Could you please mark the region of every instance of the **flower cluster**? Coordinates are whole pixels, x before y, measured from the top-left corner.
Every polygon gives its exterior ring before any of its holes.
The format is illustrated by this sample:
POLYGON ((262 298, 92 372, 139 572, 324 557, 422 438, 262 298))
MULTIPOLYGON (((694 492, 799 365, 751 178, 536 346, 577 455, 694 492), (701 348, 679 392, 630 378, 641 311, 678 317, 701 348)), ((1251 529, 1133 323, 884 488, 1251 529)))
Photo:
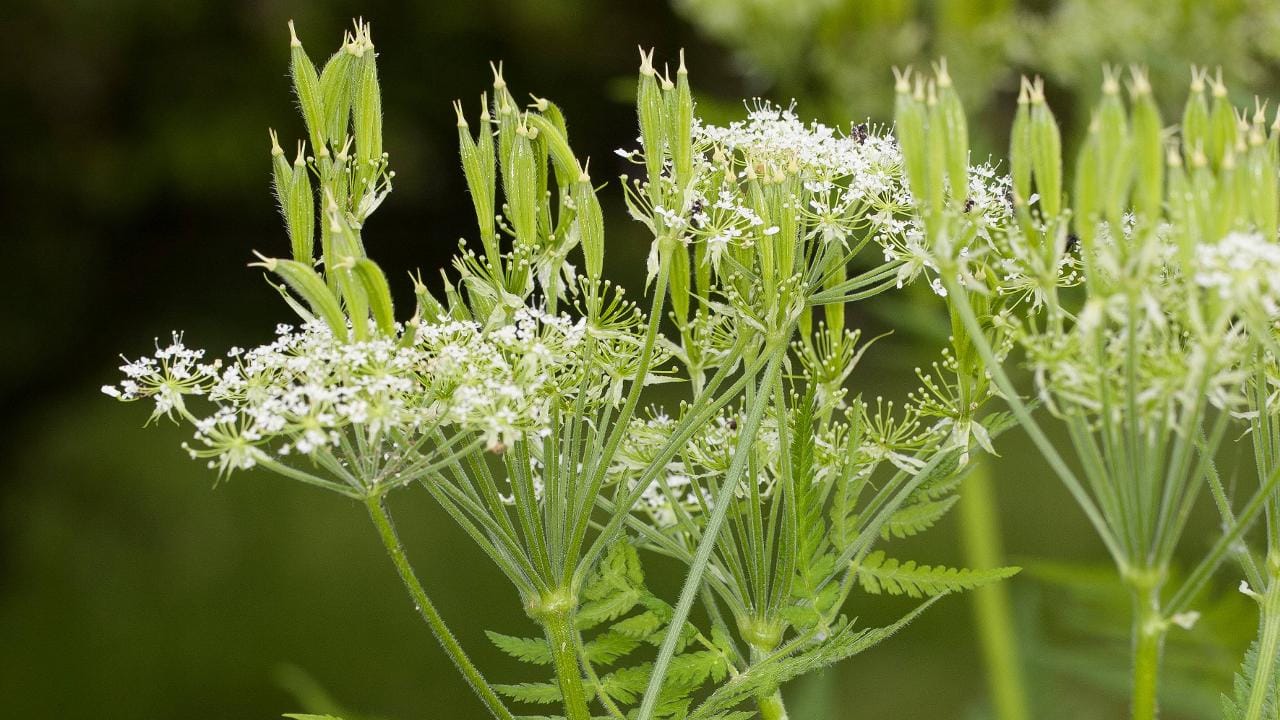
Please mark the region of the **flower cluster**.
POLYGON ((586 322, 522 307, 509 322, 490 329, 471 321, 414 322, 401 328, 397 336, 352 343, 339 342, 325 325, 314 321, 297 328, 281 324, 274 341, 245 351, 234 347, 223 360, 203 364, 204 351, 186 348, 179 336, 153 356, 128 362, 121 368, 126 377, 118 386, 105 386, 103 392, 126 401, 149 399, 155 403, 155 415, 180 416, 195 427, 195 442, 189 449, 193 457, 206 457, 223 472, 250 468, 266 459, 295 455, 340 455, 344 468, 383 456, 383 443, 396 443, 395 454, 414 454, 414 449, 443 442, 447 432, 478 435, 489 449, 497 450, 517 437, 545 433, 552 404, 572 401, 582 392, 589 404, 601 403, 612 376, 622 372, 588 360, 586 322), (202 395, 214 408, 200 416, 183 399, 202 395))

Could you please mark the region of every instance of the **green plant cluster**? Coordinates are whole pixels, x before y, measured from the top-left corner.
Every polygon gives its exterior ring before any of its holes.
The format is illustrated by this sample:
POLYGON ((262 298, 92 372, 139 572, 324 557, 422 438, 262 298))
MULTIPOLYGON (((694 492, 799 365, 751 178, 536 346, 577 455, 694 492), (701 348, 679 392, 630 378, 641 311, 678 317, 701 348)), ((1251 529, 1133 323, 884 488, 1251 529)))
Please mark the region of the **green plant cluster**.
POLYGON ((188 451, 225 475, 257 467, 361 501, 421 617, 490 713, 501 720, 545 704, 562 718, 787 718, 784 684, 883 642, 942 597, 1013 576, 1017 568, 958 569, 892 557, 882 545, 926 531, 956 505, 956 493, 977 458, 1019 424, 1093 524, 1133 601, 1133 717, 1155 718, 1164 636, 1198 621, 1193 605, 1224 561, 1234 557, 1261 609, 1260 636, 1244 667, 1227 715, 1257 720, 1274 712, 1280 625, 1280 427, 1274 423, 1280 279, 1278 127, 1231 107, 1223 81, 1197 73, 1176 140, 1167 133, 1145 71, 1133 70, 1126 104, 1118 71, 1109 70, 1070 192, 1065 188, 1061 134, 1039 79, 1022 81, 1007 175, 971 162, 969 119, 945 62, 933 74, 897 73, 894 135, 858 124, 842 130, 799 120, 794 111, 760 102, 741 120, 718 126, 698 118, 683 57, 672 74, 642 50, 637 86, 638 146, 619 149, 638 174, 619 179, 630 216, 652 234, 645 299, 635 304, 607 278, 608 246, 596 182, 571 146, 565 114, 543 97, 521 107, 498 66, 474 131, 457 104, 461 162, 475 210, 480 247, 461 246, 435 292, 415 276, 413 315, 396 311, 388 279, 366 252, 365 226, 392 189, 371 29, 360 22, 320 69, 292 33, 291 75, 309 137, 290 164, 272 133, 274 184, 293 254, 259 260, 299 319, 269 343, 211 360, 181 337, 122 367, 125 379, 103 391, 192 427, 188 451), (413 568, 390 514, 390 499, 405 493, 427 493, 508 579, 535 632, 488 635, 500 650, 537 669, 536 679, 494 685, 469 658, 413 568), (847 306, 920 281, 950 313, 951 337, 911 395, 894 399, 872 396, 856 365, 870 347, 848 323, 847 306), (1205 488, 1225 527, 1199 565, 1172 584, 1171 557, 1205 488), (1240 503, 1218 478, 1217 457, 1230 429, 1249 428, 1259 486, 1240 503), (904 595, 919 601, 885 627, 864 626, 852 614, 860 594, 904 595), (663 556, 687 568, 678 595, 661 597, 645 585, 644 556, 663 556), (1257 558, 1242 540, 1261 517, 1268 526, 1266 553, 1257 558), (1066 426, 1071 462, 1039 426, 1043 416, 1066 426), (1021 361, 1033 371, 1030 391, 1014 384, 1008 367, 1021 361), (680 397, 676 405, 659 403, 658 384, 680 397))

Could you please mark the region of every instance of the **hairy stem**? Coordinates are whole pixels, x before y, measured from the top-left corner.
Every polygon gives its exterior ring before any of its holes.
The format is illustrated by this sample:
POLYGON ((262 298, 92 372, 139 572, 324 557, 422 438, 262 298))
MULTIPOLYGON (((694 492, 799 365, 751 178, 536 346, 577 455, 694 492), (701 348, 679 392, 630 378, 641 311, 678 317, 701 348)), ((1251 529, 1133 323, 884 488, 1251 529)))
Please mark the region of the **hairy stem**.
POLYGON ((538 619, 543 626, 552 654, 553 665, 562 694, 567 720, 590 720, 590 712, 587 703, 587 697, 583 681, 583 674, 578 662, 578 651, 572 611, 572 602, 547 602, 545 612, 539 614, 538 619))
POLYGON ((1133 662, 1131 716, 1133 720, 1156 720, 1158 706, 1157 689, 1161 655, 1166 628, 1159 609, 1158 589, 1154 587, 1134 585, 1134 614, 1132 634, 1133 648, 1133 662))
POLYGON ((780 690, 776 690, 771 695, 763 696, 758 699, 758 704, 761 720, 788 720, 788 716, 786 710, 780 690))
POLYGON ((512 713, 508 710, 476 667, 448 628, 438 611, 427 595, 411 566, 404 548, 397 535, 381 496, 373 496, 364 500, 371 518, 379 533, 380 537, 420 615, 428 625, 432 633, 465 679, 493 716, 499 720, 514 720, 512 713))
MULTIPOLYGON (((1029 716, 1026 690, 1011 616, 1009 594, 1005 583, 990 583, 972 591, 971 600, 985 666, 989 692, 997 720, 1026 720, 1029 716)), ((967 566, 979 570, 993 569, 1002 565, 1003 555, 995 494, 987 465, 980 460, 965 479, 959 502, 961 515, 962 543, 967 566)))
MULTIPOLYGON (((781 352, 771 345, 769 364, 760 382, 758 391, 740 434, 736 450, 719 496, 715 498, 714 504, 686 577, 669 626, 654 664, 652 674, 637 714, 638 720, 651 720, 666 674, 684 625, 702 582, 702 578, 715 546, 717 537, 745 468, 755 436, 771 397, 769 390, 778 379, 780 368, 781 352)), ((785 344, 780 347, 785 351, 785 344)))
POLYGON ((1277 656, 1280 652, 1280 582, 1274 575, 1262 601, 1262 614, 1257 666, 1245 715, 1245 720, 1262 720, 1267 700, 1274 687, 1274 674, 1276 670, 1277 656))

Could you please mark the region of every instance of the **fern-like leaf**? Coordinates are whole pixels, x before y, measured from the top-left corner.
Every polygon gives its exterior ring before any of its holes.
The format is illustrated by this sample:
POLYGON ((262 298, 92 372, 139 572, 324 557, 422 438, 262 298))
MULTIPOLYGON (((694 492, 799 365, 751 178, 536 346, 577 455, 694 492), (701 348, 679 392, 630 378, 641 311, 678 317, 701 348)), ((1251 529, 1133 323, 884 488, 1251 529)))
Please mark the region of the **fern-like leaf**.
POLYGON ((917 565, 913 560, 900 563, 897 559, 886 558, 883 551, 876 551, 865 558, 855 571, 863 589, 871 594, 907 595, 914 598, 937 596, 948 592, 971 589, 988 583, 1007 578, 1017 573, 1021 568, 1008 567, 985 570, 958 569, 941 566, 917 565))
POLYGON ((844 621, 826 641, 801 652, 783 656, 772 656, 754 665, 747 671, 723 684, 689 715, 687 720, 710 720, 765 692, 769 692, 791 679, 823 668, 859 653, 891 636, 916 618, 939 598, 934 596, 891 625, 879 628, 855 630, 852 622, 844 621))
POLYGON ((506 635, 491 631, 486 631, 486 635, 497 648, 506 654, 520 661, 537 665, 550 665, 552 661, 552 653, 546 640, 539 638, 523 638, 506 635))
POLYGON ((960 498, 957 494, 938 500, 926 500, 902 507, 888 518, 881 530, 882 539, 911 537, 931 527, 951 510, 960 498))
POLYGON ((538 704, 547 704, 560 702, 562 698, 561 690, 556 682, 527 682, 515 684, 493 684, 494 689, 498 692, 517 701, 538 704))
MULTIPOLYGON (((1259 640, 1255 639, 1247 650, 1241 668, 1234 676, 1233 695, 1223 694, 1221 698, 1223 720, 1244 720, 1246 715, 1258 672, 1259 654, 1259 640)), ((1265 698, 1261 717, 1269 719, 1280 717, 1280 673, 1273 672, 1271 678, 1271 687, 1265 698)))

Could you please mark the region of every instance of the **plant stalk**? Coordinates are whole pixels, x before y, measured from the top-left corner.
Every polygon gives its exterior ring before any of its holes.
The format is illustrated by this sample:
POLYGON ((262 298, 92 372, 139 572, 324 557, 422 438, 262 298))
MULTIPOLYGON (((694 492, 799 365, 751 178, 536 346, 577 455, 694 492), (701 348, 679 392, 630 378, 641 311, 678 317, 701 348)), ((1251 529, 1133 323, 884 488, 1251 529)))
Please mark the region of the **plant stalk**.
POLYGON ((577 642, 570 603, 556 603, 538 618, 544 629, 551 649, 553 665, 562 694, 567 720, 590 720, 591 715, 587 703, 587 697, 583 681, 583 674, 578 662, 577 642))
POLYGON ((381 496, 372 496, 365 499, 370 516, 379 533, 380 537, 420 615, 428 625, 432 633, 465 679, 493 716, 499 720, 514 720, 513 716, 466 654, 427 595, 411 566, 404 548, 396 533, 392 520, 385 507, 381 496))
POLYGON ((771 695, 763 696, 758 699, 758 704, 761 720, 789 720, 780 690, 775 690, 771 695))
POLYGON ((1256 673, 1252 680, 1252 686, 1244 720, 1262 720, 1268 697, 1274 686, 1274 674, 1276 670, 1277 656, 1280 652, 1280 581, 1273 575, 1268 588, 1262 600, 1260 637, 1256 673))
MULTIPOLYGON (((989 692, 997 720, 1025 720, 1030 717, 1024 678, 1010 608, 1010 600, 1006 583, 990 583, 973 590, 970 596, 984 662, 989 692)), ((963 550, 967 566, 979 570, 993 569, 1002 565, 1003 555, 995 493, 987 463, 976 461, 965 480, 959 500, 963 550)))
POLYGON ((1133 720, 1156 720, 1158 712, 1158 680, 1162 648, 1166 631, 1165 624, 1158 607, 1158 589, 1152 588, 1134 587, 1133 662, 1131 716, 1133 720))

